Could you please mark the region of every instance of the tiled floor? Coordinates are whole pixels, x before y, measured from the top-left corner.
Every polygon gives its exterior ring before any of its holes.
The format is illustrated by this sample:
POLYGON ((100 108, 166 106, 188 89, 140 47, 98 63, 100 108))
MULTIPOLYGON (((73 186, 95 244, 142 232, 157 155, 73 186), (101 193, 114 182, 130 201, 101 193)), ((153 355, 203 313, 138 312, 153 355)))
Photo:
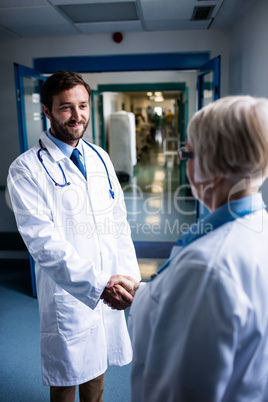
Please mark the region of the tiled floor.
MULTIPOLYGON (((169 156, 165 167, 161 137, 160 134, 151 146, 141 152, 141 158, 134 169, 134 177, 127 183, 122 183, 131 231, 133 241, 156 242, 176 242, 180 237, 181 233, 187 229, 195 220, 195 202, 193 198, 185 195, 185 185, 181 187, 179 170, 180 166, 174 156, 169 156)), ((163 260, 155 259, 152 254, 152 258, 139 259, 140 268, 143 277, 147 278, 162 265, 163 260)))

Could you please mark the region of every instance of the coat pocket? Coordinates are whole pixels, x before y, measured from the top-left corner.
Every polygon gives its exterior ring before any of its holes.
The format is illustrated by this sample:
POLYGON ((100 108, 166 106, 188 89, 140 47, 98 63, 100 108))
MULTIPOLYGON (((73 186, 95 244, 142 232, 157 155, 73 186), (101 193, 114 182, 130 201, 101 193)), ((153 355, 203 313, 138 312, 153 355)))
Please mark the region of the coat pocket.
POLYGON ((58 331, 64 338, 68 340, 73 338, 78 337, 82 334, 87 331, 92 330, 97 327, 98 323, 98 315, 99 317, 98 309, 93 311, 87 306, 72 296, 68 294, 67 295, 54 295, 54 297, 56 312, 58 331))

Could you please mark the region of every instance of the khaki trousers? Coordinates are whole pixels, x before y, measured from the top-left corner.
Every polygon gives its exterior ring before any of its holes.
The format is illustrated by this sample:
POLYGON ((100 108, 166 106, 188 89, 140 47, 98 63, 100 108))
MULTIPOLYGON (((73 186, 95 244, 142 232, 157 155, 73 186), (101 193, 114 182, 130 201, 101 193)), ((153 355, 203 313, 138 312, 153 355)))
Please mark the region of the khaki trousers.
MULTIPOLYGON (((105 374, 103 374, 98 377, 85 383, 79 385, 79 396, 80 402, 104 402, 102 397, 104 389, 104 378, 105 374)), ((75 393, 76 387, 74 386, 59 387, 57 386, 50 386, 50 402, 75 402, 75 393)))

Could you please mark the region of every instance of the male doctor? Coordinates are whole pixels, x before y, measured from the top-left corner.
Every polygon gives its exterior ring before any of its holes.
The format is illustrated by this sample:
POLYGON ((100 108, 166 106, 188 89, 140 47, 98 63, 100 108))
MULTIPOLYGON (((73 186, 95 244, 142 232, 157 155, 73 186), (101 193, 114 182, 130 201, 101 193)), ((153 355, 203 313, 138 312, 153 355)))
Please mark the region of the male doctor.
POLYGON ((50 130, 42 133, 39 143, 16 159, 9 168, 8 186, 19 232, 35 261, 37 288, 41 325, 41 352, 43 383, 50 386, 50 400, 54 402, 75 401, 75 386, 79 385, 80 401, 96 402, 101 401, 104 387, 104 374, 108 365, 126 365, 132 360, 132 352, 123 310, 131 304, 134 292, 140 277, 134 247, 130 237, 122 191, 111 162, 105 151, 82 140, 89 121, 90 88, 78 73, 60 71, 49 77, 42 88, 43 110, 51 125, 50 130), (113 309, 104 304, 112 305, 113 309))

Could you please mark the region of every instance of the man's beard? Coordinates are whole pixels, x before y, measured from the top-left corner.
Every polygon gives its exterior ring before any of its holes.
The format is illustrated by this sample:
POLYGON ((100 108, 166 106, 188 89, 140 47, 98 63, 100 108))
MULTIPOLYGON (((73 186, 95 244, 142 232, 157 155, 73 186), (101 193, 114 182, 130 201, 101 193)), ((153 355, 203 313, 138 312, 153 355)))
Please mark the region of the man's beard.
POLYGON ((73 130, 72 129, 68 127, 68 124, 72 122, 72 119, 64 123, 59 123, 59 121, 54 117, 52 113, 50 113, 51 132, 56 138, 66 143, 77 141, 81 138, 83 137, 84 133, 88 127, 89 121, 82 120, 77 123, 82 124, 83 124, 83 128, 81 132, 79 127, 79 129, 74 129, 73 132, 72 132, 68 130, 73 130))

